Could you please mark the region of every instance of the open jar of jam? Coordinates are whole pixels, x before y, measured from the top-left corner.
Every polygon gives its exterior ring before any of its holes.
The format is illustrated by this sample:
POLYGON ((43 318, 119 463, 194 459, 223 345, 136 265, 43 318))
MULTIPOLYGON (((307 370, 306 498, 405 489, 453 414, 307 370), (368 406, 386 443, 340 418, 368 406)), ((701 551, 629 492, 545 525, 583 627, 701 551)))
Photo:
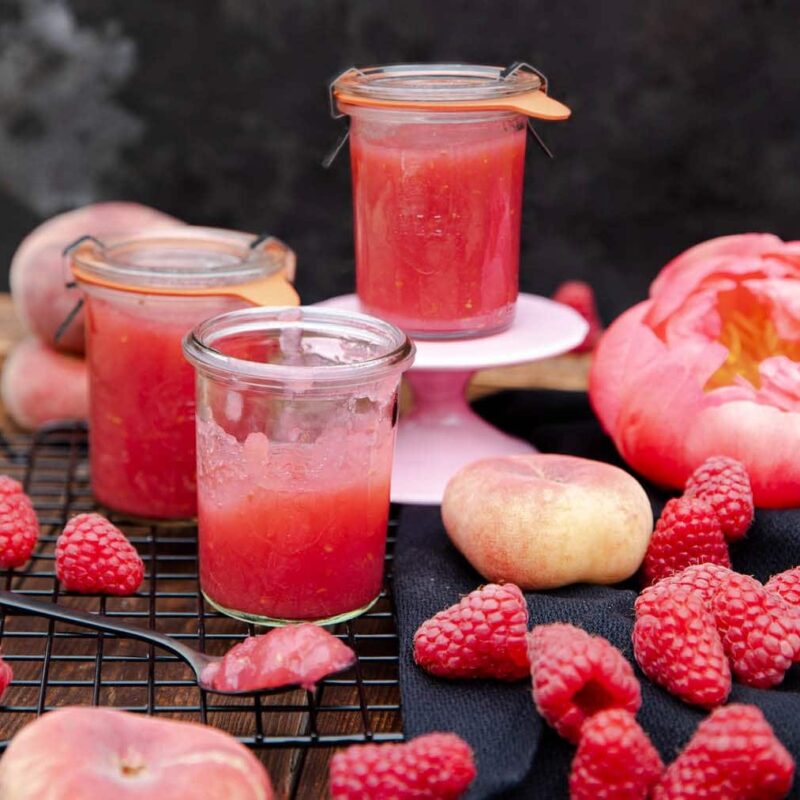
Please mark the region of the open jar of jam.
POLYGON ((331 89, 336 113, 350 116, 350 144, 354 213, 357 294, 364 310, 390 321, 417 338, 461 337, 490 334, 506 328, 513 319, 518 289, 521 208, 528 116, 563 120, 570 110, 547 95, 543 75, 525 65, 508 71, 500 67, 435 64, 384 66, 349 70, 334 81, 331 89))
POLYGON ((72 271, 84 294, 86 310, 86 342, 90 399, 89 432, 91 484, 94 497, 104 506, 137 517, 168 519, 188 518, 196 515, 195 397, 193 368, 184 360, 181 343, 184 335, 202 320, 219 313, 256 304, 290 305, 300 302, 290 282, 294 272, 294 252, 277 240, 234 231, 186 226, 103 241, 87 237, 74 245, 70 252, 72 271))
POLYGON ((221 612, 255 624, 277 625, 301 621, 328 623, 348 619, 368 609, 378 598, 382 585, 400 376, 413 361, 414 347, 405 334, 388 323, 372 317, 321 308, 246 309, 217 316, 198 325, 185 341, 185 353, 197 370, 198 526, 201 588, 207 600, 221 612))

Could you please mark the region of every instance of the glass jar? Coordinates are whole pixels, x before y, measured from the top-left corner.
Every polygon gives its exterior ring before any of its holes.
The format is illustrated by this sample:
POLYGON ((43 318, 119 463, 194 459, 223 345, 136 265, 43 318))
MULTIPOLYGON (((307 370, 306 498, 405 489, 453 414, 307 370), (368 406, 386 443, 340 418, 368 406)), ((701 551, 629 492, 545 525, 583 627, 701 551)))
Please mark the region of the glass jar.
POLYGON ((414 346, 398 328, 369 316, 316 308, 292 309, 246 309, 217 316, 200 324, 184 341, 184 352, 197 371, 197 427, 200 583, 206 600, 223 613, 256 624, 276 625, 299 621, 332 622, 348 619, 368 609, 380 595, 390 498, 390 484, 400 375, 413 362, 414 346))
POLYGON ((94 497, 104 506, 137 517, 168 519, 190 518, 196 515, 194 372, 184 359, 181 345, 183 336, 204 318, 251 304, 238 291, 274 280, 275 297, 285 304, 297 297, 287 280, 293 275, 294 253, 275 239, 258 240, 251 234, 187 226, 106 241, 87 239, 78 243, 71 252, 72 270, 84 294, 86 309, 86 343, 90 398, 89 431, 91 482, 94 497))
POLYGON ((520 228, 527 117, 514 107, 514 97, 541 92, 543 79, 536 71, 517 70, 504 77, 502 68, 436 64, 387 66, 348 71, 332 84, 338 111, 350 116, 350 143, 354 212, 357 293, 364 310, 387 319, 417 338, 465 337, 495 333, 512 323, 518 290, 520 228))

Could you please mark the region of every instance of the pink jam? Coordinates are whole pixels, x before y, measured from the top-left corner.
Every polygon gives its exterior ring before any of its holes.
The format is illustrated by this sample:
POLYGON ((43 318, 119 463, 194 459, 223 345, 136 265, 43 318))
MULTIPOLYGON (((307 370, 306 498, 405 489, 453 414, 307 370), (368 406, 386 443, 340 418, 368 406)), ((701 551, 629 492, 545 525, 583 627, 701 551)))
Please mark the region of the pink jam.
POLYGON ((87 356, 90 379, 90 451, 92 490, 99 502, 113 509, 138 516, 162 518, 186 518, 196 515, 195 438, 194 413, 195 396, 194 371, 182 355, 181 342, 183 336, 202 316, 231 307, 226 299, 217 300, 217 308, 173 299, 172 307, 152 299, 136 303, 123 296, 124 302, 89 295, 87 306, 87 356))
POLYGON ((263 433, 249 433, 241 443, 214 423, 198 420, 199 472, 199 542, 201 587, 209 600, 223 608, 278 620, 324 620, 368 605, 378 596, 382 584, 387 525, 393 437, 389 420, 376 411, 359 422, 369 428, 358 432, 355 419, 349 431, 335 427, 321 435, 314 444, 269 442, 263 433))
POLYGON ((427 124, 377 125, 354 113, 351 131, 352 178, 354 195, 357 290, 364 309, 420 337, 490 333, 511 323, 517 298, 522 188, 526 135, 524 124, 503 120, 477 124, 427 124))
POLYGON ((266 634, 248 638, 228 651, 221 661, 207 665, 201 676, 201 683, 222 692, 248 692, 295 686, 311 690, 319 680, 352 666, 356 659, 355 653, 340 640, 321 627, 310 623, 303 623, 274 629, 266 634))

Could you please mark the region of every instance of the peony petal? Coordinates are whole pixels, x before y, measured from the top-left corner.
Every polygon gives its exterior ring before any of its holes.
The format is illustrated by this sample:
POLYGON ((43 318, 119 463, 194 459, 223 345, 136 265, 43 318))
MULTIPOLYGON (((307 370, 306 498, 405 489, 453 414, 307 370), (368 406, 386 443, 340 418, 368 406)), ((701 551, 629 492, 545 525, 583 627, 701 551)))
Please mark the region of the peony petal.
POLYGON ((701 243, 683 252, 666 265, 651 284, 649 297, 654 298, 667 291, 673 292, 679 285, 693 289, 706 272, 708 264, 734 260, 760 256, 765 253, 781 248, 785 245, 779 238, 771 234, 750 233, 718 237, 701 243))
POLYGON ((800 340, 800 280, 794 279, 748 280, 743 284, 756 295, 769 299, 773 306, 771 317, 777 331, 782 338, 789 340, 800 340))
POLYGON ((789 412, 800 412, 800 363, 783 356, 778 356, 762 361, 759 370, 762 385, 756 394, 756 401, 789 412))
POLYGON ((593 357, 589 378, 589 396, 595 413, 606 431, 613 437, 621 407, 621 391, 653 357, 659 357, 663 346, 653 334, 641 325, 641 321, 651 305, 650 301, 644 301, 629 309, 616 319, 600 338, 593 357))
POLYGON ((667 319, 663 329, 665 342, 669 348, 685 340, 699 337, 704 340, 716 340, 720 333, 721 327, 720 317, 717 311, 717 295, 715 291, 710 291, 692 295, 667 319))
POLYGON ((651 480, 680 489, 689 473, 706 458, 720 453, 742 460, 749 471, 757 505, 776 507, 800 505, 800 460, 794 457, 800 447, 800 242, 785 243, 767 233, 719 238, 698 246, 675 258, 651 285, 651 299, 639 304, 621 316, 601 340, 590 375, 590 396, 596 413, 629 464, 651 480))
POLYGON ((693 468, 710 456, 721 454, 735 458, 743 462, 750 477, 756 505, 761 507, 778 508, 800 506, 800 459, 796 458, 800 447, 800 413, 791 413, 766 405, 742 401, 727 403, 703 410, 691 423, 686 436, 686 468, 693 468))
POLYGON ((732 387, 723 395, 702 390, 708 378, 727 358, 727 350, 716 343, 698 339, 684 342, 670 349, 660 342, 662 351, 621 390, 619 398, 620 408, 615 438, 618 449, 631 466, 656 483, 681 489, 691 470, 684 453, 686 432, 692 422, 703 409, 729 398, 733 392, 744 393, 740 388, 732 387))
POLYGON ((701 265, 697 265, 692 273, 685 273, 673 284, 666 284, 653 299, 653 307, 646 321, 658 332, 661 327, 693 294, 729 289, 753 279, 784 279, 797 280, 800 276, 800 271, 791 262, 770 258, 752 257, 736 258, 725 257, 711 259, 701 265))

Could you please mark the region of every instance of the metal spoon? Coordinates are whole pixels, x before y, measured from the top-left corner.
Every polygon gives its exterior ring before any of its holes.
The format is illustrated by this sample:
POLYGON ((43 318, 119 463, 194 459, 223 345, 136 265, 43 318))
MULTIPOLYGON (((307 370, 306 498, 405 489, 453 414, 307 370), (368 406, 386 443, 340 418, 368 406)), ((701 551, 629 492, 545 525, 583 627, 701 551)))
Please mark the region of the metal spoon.
POLYGON ((134 638, 162 648, 177 656, 193 669, 198 685, 203 690, 223 695, 237 696, 259 694, 273 694, 300 688, 298 684, 285 685, 265 690, 232 691, 220 690, 202 680, 203 670, 211 664, 221 662, 223 657, 205 654, 165 634, 114 620, 106 616, 64 607, 57 604, 35 600, 13 592, 0 590, 0 607, 11 609, 124 637, 134 638))

